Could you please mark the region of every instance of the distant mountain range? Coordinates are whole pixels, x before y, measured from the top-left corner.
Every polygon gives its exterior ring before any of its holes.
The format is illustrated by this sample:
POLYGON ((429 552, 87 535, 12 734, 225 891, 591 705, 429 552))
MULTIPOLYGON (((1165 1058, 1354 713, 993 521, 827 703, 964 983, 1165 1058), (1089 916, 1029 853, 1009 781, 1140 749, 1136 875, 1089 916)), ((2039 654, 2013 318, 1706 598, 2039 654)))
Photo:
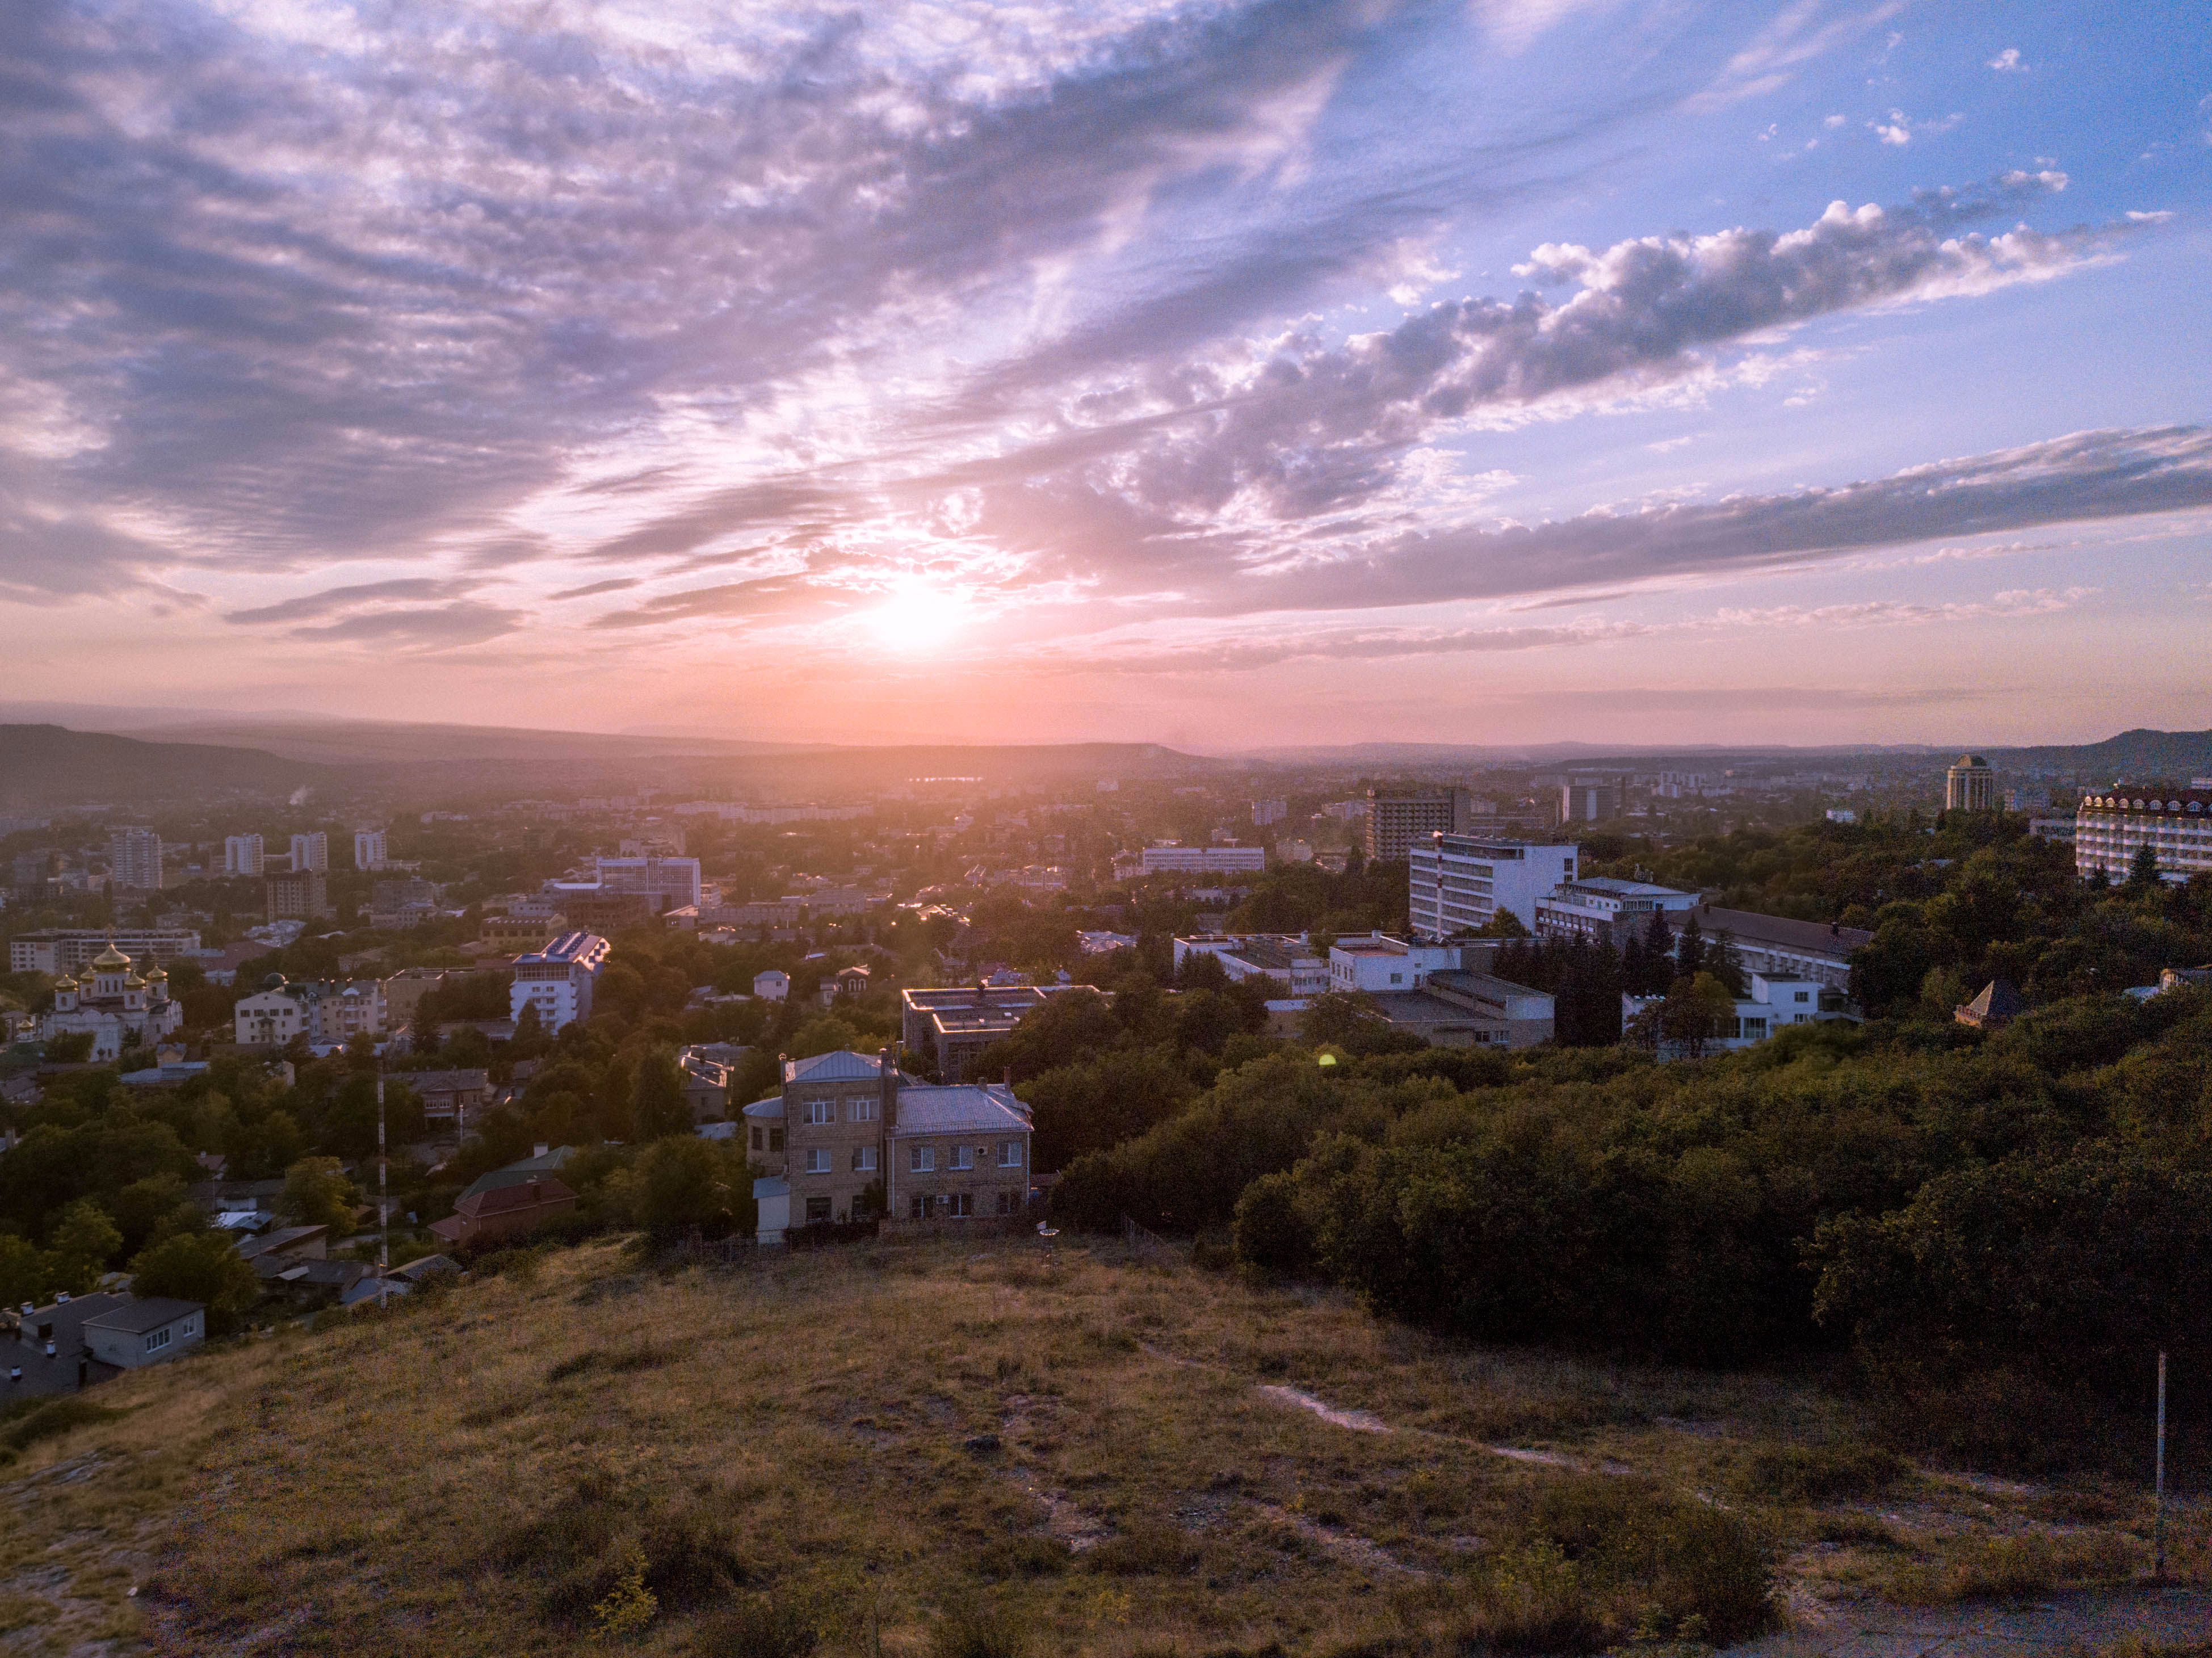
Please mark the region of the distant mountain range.
POLYGON ((52 725, 0 725, 0 811, 80 804, 132 804, 149 799, 215 798, 228 794, 280 797, 332 780, 331 770, 256 750, 195 744, 150 743, 112 734, 73 731, 52 725))

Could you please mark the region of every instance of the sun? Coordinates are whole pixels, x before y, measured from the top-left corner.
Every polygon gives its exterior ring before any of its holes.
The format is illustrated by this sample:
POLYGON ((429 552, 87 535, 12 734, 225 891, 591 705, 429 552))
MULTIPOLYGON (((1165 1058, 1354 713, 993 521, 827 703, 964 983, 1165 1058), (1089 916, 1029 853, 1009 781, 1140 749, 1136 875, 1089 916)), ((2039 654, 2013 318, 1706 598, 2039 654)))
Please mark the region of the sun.
POLYGON ((862 619, 884 646, 894 650, 920 654, 930 653, 949 644, 970 618, 970 608, 963 594, 921 582, 908 582, 894 588, 883 602, 862 613, 862 619))

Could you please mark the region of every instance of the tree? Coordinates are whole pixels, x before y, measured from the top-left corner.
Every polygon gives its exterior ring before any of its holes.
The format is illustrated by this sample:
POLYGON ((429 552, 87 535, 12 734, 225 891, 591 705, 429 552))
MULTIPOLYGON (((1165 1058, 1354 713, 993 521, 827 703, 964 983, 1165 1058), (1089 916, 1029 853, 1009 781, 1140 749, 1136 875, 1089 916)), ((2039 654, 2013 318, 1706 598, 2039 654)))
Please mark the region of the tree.
POLYGON ((132 1260, 133 1292, 145 1297, 163 1297, 201 1303, 207 1309, 210 1334, 228 1334, 237 1328, 244 1315, 259 1297, 259 1284, 251 1265, 240 1257, 229 1237, 214 1231, 172 1235, 132 1260))
POLYGON ((1344 1046, 1355 1042, 1367 1026, 1380 1017, 1380 1006, 1372 996, 1364 992, 1331 992, 1312 998, 1299 1019, 1300 1038, 1309 1047, 1344 1046))
POLYGON ((285 1184, 277 1203, 278 1211, 301 1225, 328 1225, 334 1234, 349 1231, 360 1194, 337 1157, 314 1157, 299 1159, 285 1169, 285 1184))
POLYGON ((1692 912, 1686 920, 1675 950, 1675 978, 1680 979, 1694 979, 1705 968, 1705 947, 1701 927, 1697 915, 1692 912))
POLYGON ((27 1240, 12 1234, 0 1234, 0 1305, 14 1308, 24 1303, 42 1303, 46 1298, 48 1279, 48 1259, 27 1240))
POLYGON ((73 1294, 88 1293, 122 1247, 122 1235, 105 1210, 89 1198, 77 1199, 63 1211, 48 1235, 52 1278, 73 1294))
POLYGON ((1731 933, 1724 930, 1719 935, 1715 945, 1708 951, 1705 967, 1734 997, 1741 998, 1748 993, 1747 977, 1740 951, 1731 933))
POLYGON ((645 1149, 622 1184, 635 1220, 658 1240, 668 1241, 681 1237, 695 1225, 709 1237, 751 1231, 757 1224, 750 1175, 741 1150, 688 1136, 666 1138, 645 1149))
POLYGON ((94 1034, 88 1031, 64 1033, 46 1039, 43 1050, 46 1061, 56 1064, 82 1063, 89 1059, 94 1041, 94 1034))
POLYGON ((2134 895, 2157 892, 2162 884, 2160 873, 2160 866, 2155 848, 2148 844, 2138 849, 2130 863, 2130 871, 2124 890, 2134 895))
POLYGON ((633 1138, 640 1144, 690 1133, 693 1127, 689 1103, 685 1097, 684 1074, 673 1054, 665 1049, 656 1049, 644 1055, 639 1065, 632 1096, 631 1123, 633 1138))
POLYGON ((1645 993, 1662 994, 1673 974, 1669 963, 1674 948, 1674 939, 1664 909, 1655 906, 1643 942, 1646 976, 1638 987, 1645 993))

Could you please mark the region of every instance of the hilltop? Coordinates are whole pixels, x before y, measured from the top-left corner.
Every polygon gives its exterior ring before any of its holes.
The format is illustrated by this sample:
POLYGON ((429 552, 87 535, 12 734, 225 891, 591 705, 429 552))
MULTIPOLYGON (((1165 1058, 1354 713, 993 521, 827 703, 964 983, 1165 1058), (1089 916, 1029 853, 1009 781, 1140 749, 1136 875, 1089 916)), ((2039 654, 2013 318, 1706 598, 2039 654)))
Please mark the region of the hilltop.
MULTIPOLYGON (((586 1653, 627 1619, 629 1649, 659 1654, 861 1654, 1444 1653, 1485 1642, 1511 1650, 1591 1651, 1637 1633, 1732 1640, 1872 1591, 1924 1600, 2125 1576, 2145 1561, 2146 1503, 2099 1482, 2045 1488, 1919 1469, 1869 1446, 1865 1422, 1808 1376, 1678 1373, 1455 1346, 1380 1321, 1329 1292, 1254 1288, 1169 1249, 1133 1256, 1118 1243, 976 1239, 652 1269, 617 1241, 495 1259, 444 1295, 132 1375, 93 1396, 124 1414, 35 1444, 0 1479, 0 1628, 42 1629, 51 1650, 137 1630, 163 1651, 312 1654, 586 1653)), ((2172 1558, 2203 1572, 2204 1524, 2193 1511, 2173 1527, 2172 1558)))
POLYGON ((0 725, 0 808, 185 798, 204 799, 225 793, 281 797, 301 786, 325 783, 330 774, 322 767, 279 756, 263 749, 147 740, 48 725, 0 725))

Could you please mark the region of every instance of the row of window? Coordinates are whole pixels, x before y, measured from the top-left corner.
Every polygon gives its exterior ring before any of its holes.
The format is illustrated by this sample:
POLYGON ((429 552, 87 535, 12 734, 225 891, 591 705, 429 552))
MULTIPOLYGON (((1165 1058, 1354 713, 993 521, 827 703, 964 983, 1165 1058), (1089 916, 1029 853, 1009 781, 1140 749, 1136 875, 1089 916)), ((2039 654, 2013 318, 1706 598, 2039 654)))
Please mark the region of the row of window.
MULTIPOLYGON (((878 1148, 872 1145, 850 1148, 850 1173, 872 1173, 878 1170, 878 1148)), ((826 1175, 833 1172, 833 1151, 828 1148, 817 1148, 808 1151, 805 1173, 812 1175, 826 1175)))
MULTIPOLYGON (((838 1121, 838 1101, 833 1098, 811 1100, 805 1102, 804 1121, 811 1126, 829 1125, 838 1121)), ((872 1122, 878 1119, 879 1102, 875 1096, 856 1096, 846 1101, 847 1114, 843 1121, 857 1123, 872 1122)))
MULTIPOLYGON (((945 1148, 947 1160, 943 1166, 949 1170, 968 1170, 975 1167, 977 1158, 989 1160, 993 1149, 988 1145, 971 1147, 961 1143, 945 1148)), ((910 1146, 910 1172, 933 1172, 939 1167, 936 1145, 917 1143, 910 1146)), ((999 1141, 996 1149, 997 1167, 1018 1168, 1023 1165, 1023 1144, 1017 1139, 999 1141)))
MULTIPOLYGON (((908 1218, 913 1220, 967 1218, 974 1217, 973 1194, 966 1192, 935 1194, 915 1194, 908 1199, 908 1218)), ((1020 1213, 1022 1199, 1013 1192, 1000 1190, 996 1193, 994 1212, 1001 1217, 1020 1213)))
MULTIPOLYGON (((997 1168, 1015 1169, 1024 1166, 1023 1145, 1018 1139, 1009 1139, 990 1145, 954 1145, 943 1148, 945 1159, 940 1166, 938 1145, 917 1143, 910 1147, 910 1172, 964 1171, 990 1165, 994 1157, 997 1168)), ((878 1170, 878 1148, 872 1145, 849 1147, 849 1172, 871 1174, 878 1170)), ((808 1175, 828 1175, 835 1172, 835 1150, 828 1146, 808 1149, 805 1170, 808 1175)), ((781 1150, 781 1130, 769 1130, 767 1147, 763 1147, 763 1130, 757 1126, 752 1131, 753 1149, 781 1150)))

